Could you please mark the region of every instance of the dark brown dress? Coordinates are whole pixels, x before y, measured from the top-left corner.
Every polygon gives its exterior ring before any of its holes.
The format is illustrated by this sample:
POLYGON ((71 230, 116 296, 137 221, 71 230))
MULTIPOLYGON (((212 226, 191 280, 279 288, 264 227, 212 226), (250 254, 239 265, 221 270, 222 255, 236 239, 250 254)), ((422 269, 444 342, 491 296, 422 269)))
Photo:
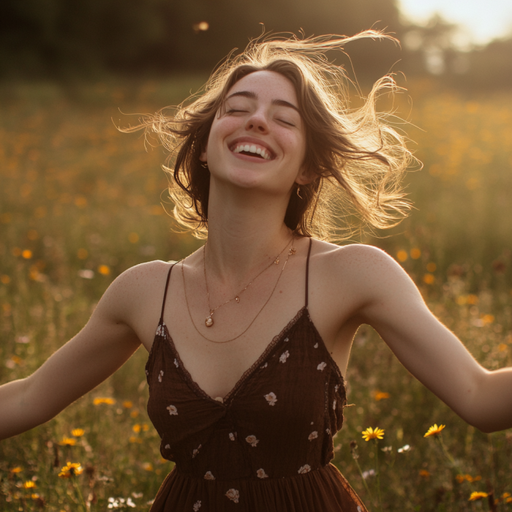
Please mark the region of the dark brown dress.
POLYGON ((212 399, 192 379, 182 362, 163 320, 163 315, 171 268, 167 279, 161 317, 146 368, 150 394, 148 405, 148 413, 161 438, 161 453, 164 458, 175 462, 176 466, 163 482, 150 512, 221 512, 225 511, 258 512, 365 512, 366 508, 341 474, 330 462, 333 457, 333 437, 343 424, 343 407, 346 401, 343 377, 309 316, 307 305, 309 254, 306 269, 306 298, 304 306, 282 331, 270 343, 262 355, 244 375, 222 402, 212 399))

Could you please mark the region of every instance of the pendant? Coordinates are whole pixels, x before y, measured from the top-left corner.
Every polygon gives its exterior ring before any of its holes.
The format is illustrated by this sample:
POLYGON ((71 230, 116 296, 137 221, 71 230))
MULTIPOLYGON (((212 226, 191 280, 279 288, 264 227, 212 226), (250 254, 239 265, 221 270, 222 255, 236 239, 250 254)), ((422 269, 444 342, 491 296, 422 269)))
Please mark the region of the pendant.
POLYGON ((205 323, 206 327, 212 327, 214 324, 213 318, 211 313, 205 320, 205 323))
POLYGON ((238 295, 237 297, 236 295, 235 300, 237 303, 240 303, 240 299, 238 295))

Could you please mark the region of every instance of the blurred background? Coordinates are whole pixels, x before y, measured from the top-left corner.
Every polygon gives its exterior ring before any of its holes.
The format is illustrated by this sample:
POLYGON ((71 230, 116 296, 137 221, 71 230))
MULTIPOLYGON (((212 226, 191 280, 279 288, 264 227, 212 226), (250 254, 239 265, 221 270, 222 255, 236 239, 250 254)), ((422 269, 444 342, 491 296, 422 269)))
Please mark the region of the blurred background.
POLYGON ((244 48, 248 41, 266 31, 303 31, 306 35, 332 33, 351 35, 368 28, 385 29, 402 41, 402 50, 387 44, 360 43, 349 50, 359 78, 373 78, 391 70, 395 65, 409 76, 434 75, 444 83, 454 84, 467 90, 510 87, 512 79, 512 6, 507 0, 475 0, 443 2, 439 0, 255 0, 103 0, 79 0, 72 2, 61 0, 3 0, 0 24, 0 76, 3 80, 46 78, 65 80, 99 79, 109 75, 159 77, 172 75, 179 71, 210 71, 233 47, 244 48))
MULTIPOLYGON (((404 90, 393 98, 381 97, 377 107, 396 112, 389 122, 408 136, 410 149, 424 165, 409 172, 404 185, 415 207, 408 219, 392 230, 354 236, 353 240, 376 244, 394 257, 415 281, 433 312, 456 333, 480 363, 490 370, 512 365, 512 8, 509 0, 67 0, 2 0, 0 11, 0 383, 28 376, 54 351, 83 327, 108 284, 130 266, 153 259, 181 259, 200 245, 197 240, 172 230, 166 176, 160 168, 167 156, 161 147, 146 144, 141 133, 121 134, 115 126, 136 123, 139 116, 179 102, 200 88, 214 67, 232 48, 241 48, 264 31, 303 33, 307 36, 331 33, 351 35, 369 28, 382 29, 400 39, 400 46, 388 41, 359 41, 346 47, 347 54, 330 54, 361 87, 349 87, 354 108, 375 79, 392 72, 404 90)), ((374 332, 363 327, 356 338, 348 372, 349 396, 345 426, 335 440, 335 462, 372 510, 475 512, 485 510, 504 512, 512 510, 512 433, 507 431, 486 435, 467 425, 408 373, 374 332), (384 441, 364 443, 360 433, 369 426, 386 429, 384 441), (422 437, 433 423, 447 425, 438 440, 422 437)), ((86 509, 101 512, 111 508, 146 511, 170 465, 159 456, 157 436, 145 412, 147 393, 143 368, 148 354, 141 350, 114 376, 46 424, 0 444, 0 511, 74 512, 86 509), (82 498, 57 474, 66 461, 83 464, 85 471, 76 481, 82 498)))

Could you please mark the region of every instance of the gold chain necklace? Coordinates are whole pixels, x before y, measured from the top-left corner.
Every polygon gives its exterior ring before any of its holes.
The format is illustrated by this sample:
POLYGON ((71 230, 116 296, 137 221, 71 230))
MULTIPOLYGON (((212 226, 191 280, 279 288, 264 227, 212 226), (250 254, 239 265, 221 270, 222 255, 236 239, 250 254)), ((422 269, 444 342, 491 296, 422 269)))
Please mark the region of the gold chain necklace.
POLYGON ((267 270, 273 265, 279 265, 280 260, 279 258, 291 242, 293 245, 293 236, 292 240, 288 242, 276 257, 272 260, 270 264, 261 270, 247 285, 232 298, 222 303, 214 308, 211 307, 210 298, 210 293, 208 283, 205 260, 206 260, 206 250, 207 242, 203 247, 203 267, 209 314, 205 320, 205 326, 209 328, 214 325, 214 321, 213 316, 215 311, 234 300, 238 303, 240 303, 240 297, 251 285, 257 279, 267 270))
POLYGON ((190 310, 186 286, 183 263, 184 259, 181 263, 181 270, 186 304, 189 316, 192 324, 197 333, 206 340, 213 343, 222 344, 234 341, 239 338, 248 331, 262 312, 272 297, 276 289, 288 262, 290 256, 295 254, 296 250, 293 246, 293 238, 292 240, 292 246, 288 252, 286 259, 280 271, 271 293, 263 305, 249 324, 241 333, 234 337, 227 340, 214 340, 207 337, 199 330, 193 318, 190 310))

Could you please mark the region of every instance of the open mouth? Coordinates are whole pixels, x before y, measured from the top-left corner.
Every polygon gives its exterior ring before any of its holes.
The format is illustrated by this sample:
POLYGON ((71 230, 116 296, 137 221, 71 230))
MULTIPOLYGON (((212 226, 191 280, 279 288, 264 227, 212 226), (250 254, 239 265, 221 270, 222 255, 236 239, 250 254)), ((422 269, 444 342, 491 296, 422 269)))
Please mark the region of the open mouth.
POLYGON ((264 160, 271 160, 275 157, 270 153, 270 151, 263 147, 255 144, 239 143, 231 150, 235 153, 243 154, 249 156, 260 158, 264 160))

